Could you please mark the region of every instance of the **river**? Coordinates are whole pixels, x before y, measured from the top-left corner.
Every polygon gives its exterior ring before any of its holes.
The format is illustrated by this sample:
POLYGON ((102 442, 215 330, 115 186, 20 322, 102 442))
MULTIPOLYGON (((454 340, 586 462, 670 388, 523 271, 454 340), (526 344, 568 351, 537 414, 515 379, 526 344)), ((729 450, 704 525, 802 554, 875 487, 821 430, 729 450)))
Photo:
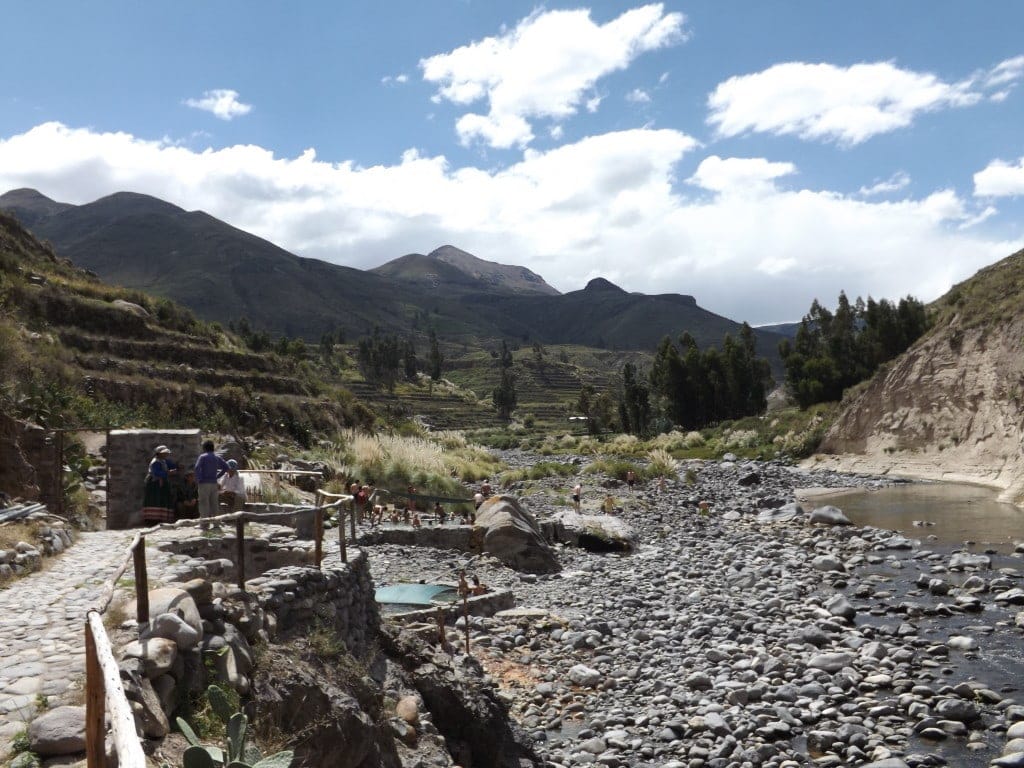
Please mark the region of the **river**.
POLYGON ((897 530, 931 548, 945 550, 950 548, 991 549, 1001 554, 1013 553, 1015 542, 1024 541, 1024 511, 1014 505, 997 501, 995 491, 979 486, 945 483, 913 482, 867 490, 858 489, 819 495, 809 495, 815 505, 827 503, 837 506, 856 524, 897 530))
MULTIPOLYGON (((945 483, 914 482, 873 489, 855 489, 840 491, 810 490, 799 495, 807 509, 829 503, 841 509, 854 524, 896 530, 920 543, 920 550, 947 554, 955 549, 991 554, 993 570, 980 572, 987 581, 1001 574, 1016 579, 1023 568, 1021 553, 1014 552, 1017 543, 1024 541, 1024 510, 996 500, 996 491, 978 486, 945 483)), ((954 651, 942 671, 949 685, 964 680, 977 680, 1006 696, 1020 699, 1018 687, 1024 679, 1024 643, 1012 620, 1019 607, 999 607, 986 598, 982 613, 917 617, 920 631, 939 640, 954 634, 967 635, 978 640, 978 650, 964 654, 954 651)), ((943 577, 958 585, 970 574, 948 572, 936 566, 947 558, 910 558, 898 570, 882 565, 871 570, 889 579, 897 592, 930 608, 951 601, 949 597, 935 596, 915 587, 914 581, 921 573, 943 577)), ((979 729, 972 741, 988 745, 988 749, 976 752, 966 749, 965 740, 953 738, 936 744, 913 736, 910 746, 918 752, 939 754, 952 765, 976 768, 987 766, 1004 742, 1002 734, 979 729)), ((891 621, 890 616, 867 616, 862 619, 872 623, 891 621)))

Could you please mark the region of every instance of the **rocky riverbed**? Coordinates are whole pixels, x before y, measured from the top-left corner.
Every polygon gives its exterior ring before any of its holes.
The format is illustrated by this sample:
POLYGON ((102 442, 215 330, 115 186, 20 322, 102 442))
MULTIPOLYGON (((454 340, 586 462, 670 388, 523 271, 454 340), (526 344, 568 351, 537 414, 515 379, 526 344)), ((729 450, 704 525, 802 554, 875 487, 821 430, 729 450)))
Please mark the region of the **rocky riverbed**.
MULTIPOLYGON (((517 574, 488 557, 469 559, 464 553, 383 545, 370 550, 375 582, 450 581, 462 565, 492 587, 511 587, 519 605, 537 610, 470 620, 474 653, 503 690, 514 717, 536 740, 537 751, 551 765, 661 766, 671 768, 822 765, 1024 765, 1024 707, 1013 702, 1022 672, 1020 552, 994 564, 986 553, 941 550, 893 531, 811 521, 811 515, 792 504, 797 487, 881 486, 885 479, 800 470, 777 463, 693 462, 693 483, 673 482, 660 494, 652 482, 630 492, 611 478, 583 473, 585 511, 595 511, 609 493, 642 542, 636 554, 604 554, 560 546, 561 573, 547 576, 517 574), (710 503, 707 517, 697 513, 699 501, 710 503)), ((553 478, 510 489, 540 519, 565 507, 562 498, 577 479, 553 478)), ((514 465, 537 459, 523 453, 505 456, 514 465)), ((842 523, 842 516, 829 511, 814 517, 842 523)))

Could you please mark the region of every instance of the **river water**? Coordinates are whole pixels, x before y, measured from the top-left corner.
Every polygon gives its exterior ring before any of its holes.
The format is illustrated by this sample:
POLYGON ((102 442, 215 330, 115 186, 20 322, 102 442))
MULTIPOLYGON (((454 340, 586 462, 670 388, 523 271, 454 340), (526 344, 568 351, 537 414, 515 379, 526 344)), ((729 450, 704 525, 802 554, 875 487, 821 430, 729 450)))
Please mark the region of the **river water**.
POLYGON ((914 482, 867 490, 858 489, 829 495, 819 501, 837 506, 856 524, 896 530, 932 549, 967 548, 973 551, 991 549, 1003 554, 1013 553, 1015 541, 1024 541, 1024 511, 1014 505, 996 501, 996 491, 977 486, 945 483, 920 483, 914 482))
MULTIPOLYGON (((982 487, 958 484, 914 482, 879 488, 806 495, 803 505, 808 509, 828 503, 840 508, 854 524, 894 530, 920 542, 919 551, 947 554, 957 549, 991 554, 993 570, 980 572, 988 580, 1002 573, 1014 577, 1024 570, 1024 557, 1014 551, 1016 543, 1024 540, 1024 510, 996 500, 996 492, 982 487)), ((941 675, 949 685, 964 680, 975 680, 1020 702, 1024 697, 1018 687, 1024 684, 1024 640, 1013 624, 1013 616, 1020 607, 999 606, 986 597, 984 611, 978 614, 955 614, 950 617, 918 617, 920 632, 940 640, 954 634, 968 635, 977 639, 979 650, 967 653, 953 652, 941 675)), ((948 559, 921 558, 908 551, 901 568, 891 569, 885 565, 872 569, 889 580, 896 592, 929 607, 952 601, 947 597, 932 596, 925 590, 915 589, 914 579, 922 574, 941 576, 957 586, 969 573, 934 572, 934 566, 948 559)), ((980 752, 967 751, 964 739, 951 739, 937 744, 913 736, 910 745, 913 752, 940 754, 950 765, 979 768, 998 755, 1004 741, 1001 733, 982 730, 974 739, 989 746, 980 752)), ((878 613, 857 618, 872 624, 893 621, 891 616, 878 613)))

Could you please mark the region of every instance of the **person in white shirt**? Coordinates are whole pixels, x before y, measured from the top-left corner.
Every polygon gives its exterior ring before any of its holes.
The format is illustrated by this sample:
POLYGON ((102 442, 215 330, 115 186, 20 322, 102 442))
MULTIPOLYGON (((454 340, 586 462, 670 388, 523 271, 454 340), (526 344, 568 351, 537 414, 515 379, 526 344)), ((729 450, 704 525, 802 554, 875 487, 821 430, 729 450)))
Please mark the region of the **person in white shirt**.
POLYGON ((246 501, 246 493, 244 481, 238 472, 238 465, 234 459, 227 461, 228 471, 219 478, 220 490, 220 501, 227 505, 229 512, 241 511, 246 501))

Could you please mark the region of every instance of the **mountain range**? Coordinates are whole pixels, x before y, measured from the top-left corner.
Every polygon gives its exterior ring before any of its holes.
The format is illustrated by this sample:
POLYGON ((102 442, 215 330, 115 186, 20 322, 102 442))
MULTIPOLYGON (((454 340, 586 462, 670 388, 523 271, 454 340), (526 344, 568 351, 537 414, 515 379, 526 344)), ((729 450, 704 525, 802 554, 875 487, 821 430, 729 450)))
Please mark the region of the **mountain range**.
MULTIPOLYGON (((689 332, 700 346, 718 345, 726 333, 738 334, 740 324, 701 308, 694 297, 680 294, 648 295, 628 292, 599 277, 582 289, 562 294, 525 267, 494 264, 447 244, 427 254, 411 253, 367 271, 298 256, 201 211, 188 211, 158 198, 122 191, 83 205, 61 204, 32 189, 17 189, 0 196, 0 209, 8 211, 39 237, 50 241, 60 255, 113 283, 167 297, 192 309, 199 317, 224 323, 246 317, 254 328, 315 341, 322 333, 344 328, 349 340, 370 333, 374 327, 405 335, 424 335, 430 327, 446 342, 484 344, 504 338, 526 343, 573 344, 611 349, 652 351, 663 337, 689 332)), ((755 329, 759 352, 779 371, 778 346, 781 334, 755 329)))

